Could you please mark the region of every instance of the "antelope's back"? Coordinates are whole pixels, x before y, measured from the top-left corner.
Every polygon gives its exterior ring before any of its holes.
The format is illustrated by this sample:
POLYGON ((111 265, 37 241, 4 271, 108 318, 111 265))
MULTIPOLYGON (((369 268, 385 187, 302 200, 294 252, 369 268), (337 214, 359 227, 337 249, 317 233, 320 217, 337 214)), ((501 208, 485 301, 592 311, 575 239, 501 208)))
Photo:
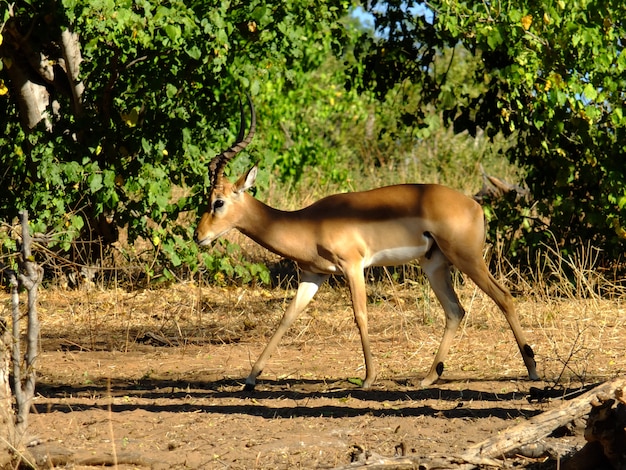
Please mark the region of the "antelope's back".
POLYGON ((436 184, 403 184, 383 187, 366 191, 336 194, 322 199, 300 211, 307 217, 325 219, 341 218, 347 221, 370 220, 376 220, 380 221, 410 217, 439 220, 444 219, 463 219, 469 216, 474 219, 477 215, 482 219, 482 210, 477 202, 465 195, 451 188, 436 184))

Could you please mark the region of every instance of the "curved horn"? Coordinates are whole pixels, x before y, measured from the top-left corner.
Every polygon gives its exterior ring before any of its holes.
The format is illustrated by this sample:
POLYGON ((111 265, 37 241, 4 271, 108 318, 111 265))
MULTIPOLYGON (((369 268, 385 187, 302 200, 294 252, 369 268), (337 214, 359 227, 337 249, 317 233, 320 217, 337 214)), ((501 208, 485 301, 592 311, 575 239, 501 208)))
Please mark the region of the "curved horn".
POLYGON ((212 188, 222 186, 222 181, 224 176, 223 172, 224 168, 233 157, 242 150, 246 148, 251 141, 255 133, 256 127, 256 118, 255 109, 250 95, 247 96, 251 112, 251 119, 250 128, 245 138, 243 136, 245 128, 245 114, 243 104, 241 106, 241 121, 239 133, 236 143, 226 150, 216 156, 210 161, 209 168, 210 179, 212 188))

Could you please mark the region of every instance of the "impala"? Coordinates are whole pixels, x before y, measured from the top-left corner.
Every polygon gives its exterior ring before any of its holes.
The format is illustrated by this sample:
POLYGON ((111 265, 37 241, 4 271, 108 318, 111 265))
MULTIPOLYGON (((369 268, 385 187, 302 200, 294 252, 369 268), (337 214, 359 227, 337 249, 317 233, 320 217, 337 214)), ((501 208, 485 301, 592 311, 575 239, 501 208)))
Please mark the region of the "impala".
POLYGON ((234 145, 212 159, 209 166, 211 189, 208 209, 202 214, 193 238, 200 245, 207 245, 217 238, 234 228, 272 252, 295 261, 302 271, 298 288, 278 327, 246 379, 245 390, 253 390, 259 375, 284 334, 311 300, 323 282, 332 274, 345 276, 348 282, 356 324, 359 330, 366 370, 363 388, 369 388, 377 377, 369 340, 364 269, 369 266, 399 265, 417 258, 446 314, 445 330, 430 370, 421 383, 423 387, 433 384, 442 374, 446 357, 455 333, 465 313, 452 286, 451 269, 453 265, 466 275, 497 304, 504 314, 512 330, 531 380, 538 380, 533 351, 525 338, 509 291, 498 283, 490 273, 482 257, 485 235, 484 215, 481 206, 470 198, 452 189, 434 184, 406 184, 384 187, 368 191, 330 195, 301 210, 289 212, 272 208, 257 200, 246 192, 255 182, 258 167, 254 166, 232 184, 222 173, 227 163, 251 142, 256 128, 256 115, 250 98, 251 115, 250 129, 244 139, 245 117, 243 107, 239 137, 234 145))

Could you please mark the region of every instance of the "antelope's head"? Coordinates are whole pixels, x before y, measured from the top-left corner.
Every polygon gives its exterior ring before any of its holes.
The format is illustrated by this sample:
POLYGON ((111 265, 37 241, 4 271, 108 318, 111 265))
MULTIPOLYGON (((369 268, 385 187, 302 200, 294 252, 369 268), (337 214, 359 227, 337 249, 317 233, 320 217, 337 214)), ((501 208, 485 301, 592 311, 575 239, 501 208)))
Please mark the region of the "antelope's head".
POLYGON ((256 130, 256 118, 255 111, 250 95, 248 97, 251 113, 251 120, 249 132, 244 139, 245 123, 245 115, 243 105, 241 111, 241 121, 239 133, 236 143, 228 149, 213 158, 209 165, 211 188, 208 209, 202 214, 194 235, 194 240, 200 245, 207 245, 236 226, 242 211, 237 207, 243 203, 244 192, 254 184, 257 172, 256 165, 238 179, 235 183, 231 183, 224 175, 224 168, 232 158, 250 143, 256 130))

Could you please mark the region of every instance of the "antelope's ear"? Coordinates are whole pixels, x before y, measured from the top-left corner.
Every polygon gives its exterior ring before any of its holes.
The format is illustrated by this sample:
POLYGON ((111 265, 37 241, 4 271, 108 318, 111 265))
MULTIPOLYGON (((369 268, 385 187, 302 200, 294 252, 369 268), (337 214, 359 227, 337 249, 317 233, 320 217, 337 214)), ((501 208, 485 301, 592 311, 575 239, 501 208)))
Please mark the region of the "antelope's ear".
POLYGON ((258 169, 256 165, 255 165, 238 179, 233 188, 235 193, 241 193, 252 187, 254 185, 257 175, 258 169))

